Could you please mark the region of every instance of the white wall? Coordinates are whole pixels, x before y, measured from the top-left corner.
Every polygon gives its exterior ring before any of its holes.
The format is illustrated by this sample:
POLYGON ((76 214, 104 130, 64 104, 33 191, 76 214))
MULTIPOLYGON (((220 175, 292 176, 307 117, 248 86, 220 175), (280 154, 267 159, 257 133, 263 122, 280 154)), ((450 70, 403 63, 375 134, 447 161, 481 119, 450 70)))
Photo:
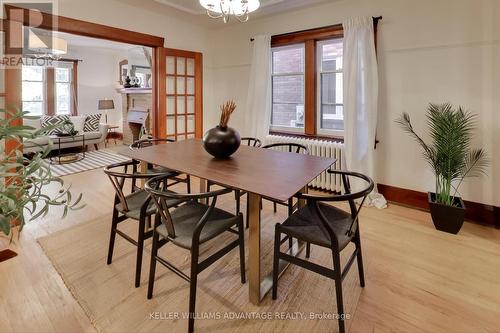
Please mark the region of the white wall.
MULTIPOLYGON (((417 129, 424 130, 426 106, 430 102, 449 102, 466 107, 479 114, 476 144, 487 149, 493 161, 487 178, 469 181, 461 188, 464 199, 491 204, 500 205, 500 161, 500 110, 498 105, 500 86, 500 22, 494 19, 500 17, 500 0, 343 0, 271 17, 252 19, 246 24, 229 26, 211 33, 211 43, 213 47, 213 105, 204 109, 215 109, 216 105, 227 99, 235 99, 239 107, 232 124, 244 132, 244 117, 250 58, 250 37, 260 34, 277 34, 341 23, 345 18, 362 15, 383 16, 379 29, 380 96, 379 111, 378 182, 385 184, 422 191, 433 190, 433 177, 422 158, 415 142, 400 130, 394 121, 403 111, 410 113, 417 129)), ((206 116, 212 124, 216 122, 217 113, 206 116)))
MULTIPOLYGON (((116 90, 119 73, 118 64, 123 51, 118 50, 90 47, 86 47, 70 45, 68 48, 67 58, 83 60, 78 65, 78 114, 99 113, 104 113, 97 109, 99 99, 114 99, 115 109, 108 111, 108 124, 119 125, 121 130, 122 120, 122 96, 116 90)), ((102 121, 105 121, 103 116, 102 121)))

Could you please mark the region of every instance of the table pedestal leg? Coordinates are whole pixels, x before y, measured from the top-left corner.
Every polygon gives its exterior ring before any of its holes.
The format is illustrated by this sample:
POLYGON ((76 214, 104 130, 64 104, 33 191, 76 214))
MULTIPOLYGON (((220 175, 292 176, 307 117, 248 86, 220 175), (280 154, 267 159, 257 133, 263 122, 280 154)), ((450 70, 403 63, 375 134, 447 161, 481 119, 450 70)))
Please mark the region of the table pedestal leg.
MULTIPOLYGON (((261 198, 258 194, 248 193, 248 200, 249 228, 249 238, 248 251, 249 255, 248 266, 249 288, 249 299, 252 304, 259 305, 260 302, 272 288, 272 272, 261 279, 261 249, 260 245, 261 227, 260 204, 261 198)), ((292 246, 288 248, 287 253, 292 256, 297 256, 302 252, 305 246, 303 241, 294 240, 292 246)), ((279 266, 279 277, 288 268, 290 264, 284 261, 280 261, 279 266)), ((299 200, 298 207, 300 208, 306 205, 305 200, 299 200)), ((307 194, 307 186, 300 191, 307 194)))
MULTIPOLYGON (((140 173, 144 174, 145 173, 147 172, 148 168, 148 163, 143 161, 141 161, 140 164, 140 173)), ((145 182, 146 184, 147 179, 143 178, 139 180, 142 188, 144 188, 145 182)))
POLYGON ((251 303, 257 305, 260 303, 261 297, 261 256, 260 249, 261 251, 260 242, 261 233, 260 206, 261 196, 253 193, 248 193, 248 199, 247 212, 249 220, 249 232, 248 251, 249 255, 248 264, 249 292, 249 298, 251 303))

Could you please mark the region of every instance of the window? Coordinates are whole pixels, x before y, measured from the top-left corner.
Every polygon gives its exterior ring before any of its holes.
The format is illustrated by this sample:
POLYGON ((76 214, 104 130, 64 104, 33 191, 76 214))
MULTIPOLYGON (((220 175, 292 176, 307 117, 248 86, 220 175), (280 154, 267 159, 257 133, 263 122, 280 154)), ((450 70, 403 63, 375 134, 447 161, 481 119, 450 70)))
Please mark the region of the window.
POLYGON ((55 77, 56 87, 55 92, 56 110, 56 114, 71 114, 71 73, 69 68, 55 68, 55 77))
POLYGON ((309 30, 272 37, 272 103, 271 132, 302 134, 308 136, 329 136, 342 137, 344 129, 343 84, 343 29, 341 25, 309 30))
POLYGON ((54 67, 32 66, 22 66, 22 109, 32 115, 47 115, 64 114, 69 115, 74 113, 72 109, 76 95, 76 83, 73 79, 73 73, 76 69, 71 62, 58 62, 54 67))
POLYGON ((33 115, 41 115, 45 113, 45 85, 44 83, 45 75, 43 67, 29 66, 22 66, 22 110, 28 112, 33 115))
POLYGON ((272 118, 271 123, 274 129, 279 129, 290 131, 304 132, 304 45, 300 44, 284 47, 274 48, 272 52, 272 118))
POLYGON ((317 63, 318 67, 317 84, 318 89, 317 93, 317 110, 318 114, 317 119, 317 133, 327 135, 337 135, 341 136, 344 129, 343 104, 343 75, 342 71, 343 59, 343 43, 341 39, 335 39, 319 42, 317 44, 317 51, 318 59, 317 63))

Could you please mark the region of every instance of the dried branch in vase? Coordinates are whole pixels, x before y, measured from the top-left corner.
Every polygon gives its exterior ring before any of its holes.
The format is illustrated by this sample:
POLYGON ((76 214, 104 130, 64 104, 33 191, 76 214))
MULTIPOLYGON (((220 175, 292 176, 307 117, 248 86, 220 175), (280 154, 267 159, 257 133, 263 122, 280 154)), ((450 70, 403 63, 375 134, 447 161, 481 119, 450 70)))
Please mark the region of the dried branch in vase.
POLYGON ((231 114, 235 111, 236 107, 236 106, 235 102, 231 100, 220 106, 221 112, 221 116, 219 126, 223 128, 227 127, 231 114))

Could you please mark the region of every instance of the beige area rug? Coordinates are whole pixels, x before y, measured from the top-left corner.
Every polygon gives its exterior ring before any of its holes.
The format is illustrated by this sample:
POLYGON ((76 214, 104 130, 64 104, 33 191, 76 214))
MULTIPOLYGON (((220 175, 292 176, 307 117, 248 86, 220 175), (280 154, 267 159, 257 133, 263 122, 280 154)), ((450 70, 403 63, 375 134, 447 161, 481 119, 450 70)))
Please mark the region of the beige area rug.
MULTIPOLYGON (((150 240, 144 253, 141 287, 134 289, 135 247, 119 237, 116 241, 113 263, 106 266, 106 259, 109 236, 110 216, 78 225, 39 239, 39 243, 74 296, 99 332, 187 332, 187 321, 183 317, 188 309, 189 285, 182 279, 158 264, 153 300, 147 300, 146 295, 150 256, 150 240)), ((248 284, 240 284, 238 253, 236 249, 201 274, 198 279, 197 310, 199 318, 195 323, 195 331, 203 332, 338 332, 337 320, 324 317, 336 313, 334 281, 292 265, 281 277, 278 292, 278 299, 274 302, 268 294, 260 306, 251 305, 248 300, 248 284)), ((343 283, 345 309, 352 319, 361 292, 355 262, 343 283)), ((271 263, 273 228, 276 216, 271 215, 263 220, 262 248, 266 255, 264 259, 268 264, 263 270, 267 272, 271 263)), ((160 255, 167 258, 185 272, 189 272, 188 252, 171 245, 166 245, 160 251, 160 255)), ((315 262, 331 265, 331 255, 324 249, 312 247, 312 257, 315 262)), ((136 224, 132 221, 120 228, 132 236, 136 234, 136 224)), ((224 240, 219 238, 204 246, 203 251, 213 253, 214 246, 224 240)), ((343 263, 347 260, 349 249, 343 253, 343 263)), ((351 324, 351 320, 347 320, 347 329, 351 324)))

